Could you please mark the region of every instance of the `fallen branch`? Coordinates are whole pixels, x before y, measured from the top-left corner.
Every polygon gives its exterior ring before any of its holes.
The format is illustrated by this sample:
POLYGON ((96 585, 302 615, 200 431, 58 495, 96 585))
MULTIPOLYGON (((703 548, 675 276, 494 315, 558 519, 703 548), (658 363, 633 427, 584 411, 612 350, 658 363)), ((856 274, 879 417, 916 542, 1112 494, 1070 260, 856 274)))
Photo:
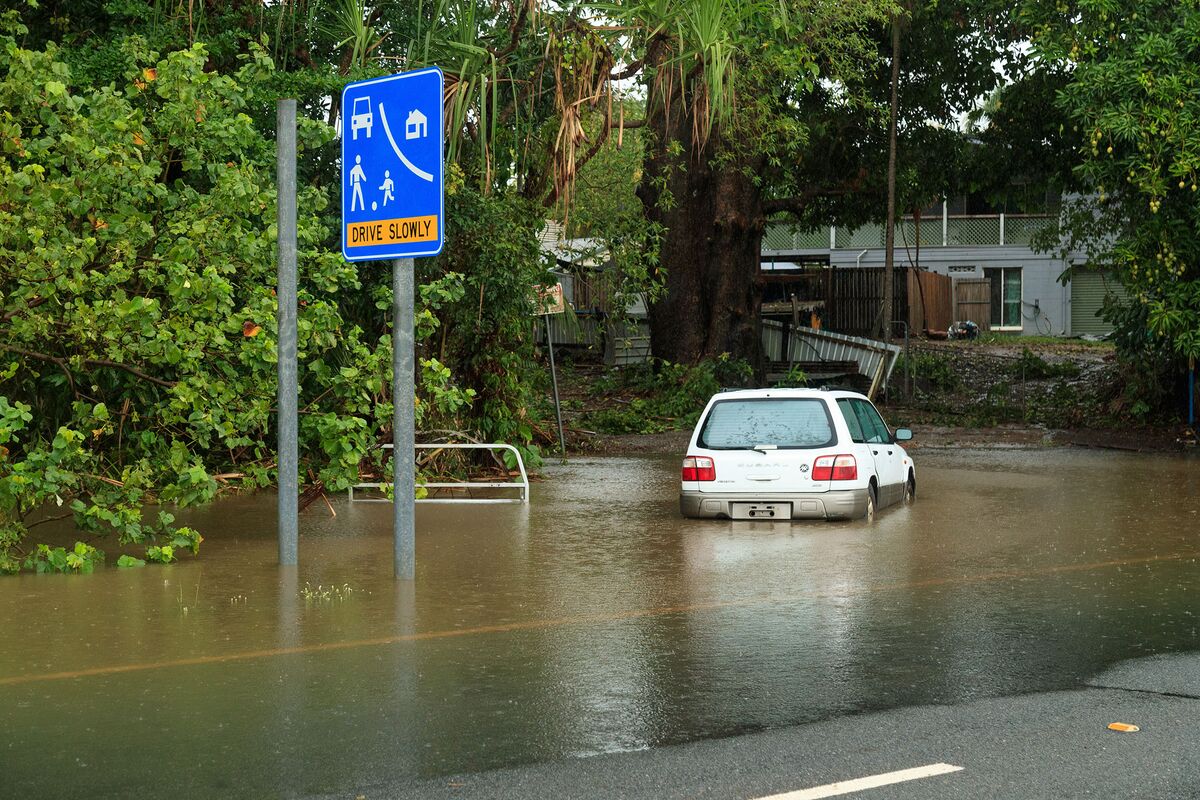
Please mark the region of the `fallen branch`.
MULTIPOLYGON (((167 381, 150 375, 135 367, 105 359, 82 359, 82 364, 111 367, 122 370, 145 380, 167 388, 172 388, 177 385, 177 381, 167 381)), ((67 362, 68 359, 0 343, 0 349, 57 364, 66 372, 73 388, 74 384, 73 377, 69 374, 67 362)))
POLYGON ((84 474, 84 477, 92 478, 116 487, 122 488, 126 485, 120 481, 102 476, 90 474, 84 474))
POLYGON ((40 525, 52 522, 63 520, 73 516, 73 512, 69 512, 64 514, 45 518, 26 525, 26 529, 27 531, 40 525))
POLYGON ((5 313, 0 319, 0 321, 7 322, 19 315, 36 307, 46 302, 48 298, 35 296, 24 306, 17 308, 5 313))

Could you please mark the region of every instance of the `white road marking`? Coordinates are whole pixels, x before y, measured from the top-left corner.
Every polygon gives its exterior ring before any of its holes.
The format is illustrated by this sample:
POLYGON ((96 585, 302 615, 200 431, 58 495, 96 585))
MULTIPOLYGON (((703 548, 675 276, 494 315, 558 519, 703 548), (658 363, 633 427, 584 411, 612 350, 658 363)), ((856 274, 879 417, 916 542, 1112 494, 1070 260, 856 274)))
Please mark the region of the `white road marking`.
POLYGON ((816 800, 913 780, 959 771, 964 768, 944 763, 938 763, 925 766, 891 772, 852 780, 838 782, 796 791, 759 798, 757 800, 816 800))

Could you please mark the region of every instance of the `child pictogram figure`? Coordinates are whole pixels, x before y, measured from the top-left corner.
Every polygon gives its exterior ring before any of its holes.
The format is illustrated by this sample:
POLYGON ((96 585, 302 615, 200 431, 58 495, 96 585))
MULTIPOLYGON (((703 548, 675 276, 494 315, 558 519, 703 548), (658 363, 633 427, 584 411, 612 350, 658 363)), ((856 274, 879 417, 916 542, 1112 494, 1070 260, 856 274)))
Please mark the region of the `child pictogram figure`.
POLYGON ((394 193, 394 183, 390 177, 390 170, 385 170, 385 179, 383 183, 379 188, 384 194, 382 205, 386 207, 388 200, 395 200, 394 193))

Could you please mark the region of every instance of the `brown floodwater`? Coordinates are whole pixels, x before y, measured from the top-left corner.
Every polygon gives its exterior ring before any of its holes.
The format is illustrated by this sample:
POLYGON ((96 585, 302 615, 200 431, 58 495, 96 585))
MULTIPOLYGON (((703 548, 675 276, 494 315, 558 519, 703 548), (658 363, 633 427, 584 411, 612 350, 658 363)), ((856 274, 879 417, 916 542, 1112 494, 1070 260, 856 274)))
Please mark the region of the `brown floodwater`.
POLYGON ((873 524, 694 521, 677 515, 677 458, 580 458, 548 467, 530 506, 419 506, 416 582, 393 580, 389 505, 335 502, 336 519, 319 503, 301 516, 300 567, 276 566, 273 496, 238 497, 179 515, 206 535, 201 555, 178 564, 71 577, 23 575, 0 580, 0 797, 274 797, 336 791, 398 777, 442 775, 725 736, 867 710, 1074 687, 1115 660, 1200 647, 1200 460, 1053 449, 1000 451, 948 450, 917 452, 919 491, 915 506, 884 510, 873 524))

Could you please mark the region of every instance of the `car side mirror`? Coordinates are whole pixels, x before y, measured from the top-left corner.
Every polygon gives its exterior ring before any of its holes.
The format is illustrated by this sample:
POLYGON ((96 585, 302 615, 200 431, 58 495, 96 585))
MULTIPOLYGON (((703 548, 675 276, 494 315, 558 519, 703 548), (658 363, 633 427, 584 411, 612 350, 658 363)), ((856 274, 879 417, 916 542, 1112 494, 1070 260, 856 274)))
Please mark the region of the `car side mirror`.
POLYGON ((913 434, 911 430, 906 428, 897 428, 894 434, 894 439, 898 442, 908 441, 913 438, 913 434))

